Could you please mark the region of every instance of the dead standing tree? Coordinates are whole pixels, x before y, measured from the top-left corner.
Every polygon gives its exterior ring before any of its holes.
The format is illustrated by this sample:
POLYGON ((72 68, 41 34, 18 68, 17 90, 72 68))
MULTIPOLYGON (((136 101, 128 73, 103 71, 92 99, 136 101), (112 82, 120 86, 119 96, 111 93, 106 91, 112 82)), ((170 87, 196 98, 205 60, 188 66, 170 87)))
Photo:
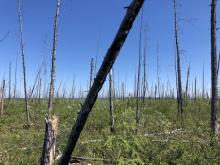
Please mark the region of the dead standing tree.
POLYGON ((219 72, 220 59, 220 51, 218 57, 217 70, 217 77, 219 72))
POLYGON ((141 18, 140 30, 139 37, 139 47, 138 62, 138 67, 137 80, 137 84, 136 89, 137 87, 136 94, 136 124, 139 124, 140 120, 140 111, 139 102, 140 88, 140 84, 141 68, 141 50, 142 34, 142 30, 143 14, 143 9, 142 7, 141 18))
POLYGON ((55 22, 54 27, 53 42, 52 57, 51 74, 50 87, 49 94, 48 109, 51 114, 52 108, 52 104, 54 96, 54 87, 55 75, 55 71, 56 55, 56 50, 57 38, 58 24, 58 20, 60 8, 60 0, 57 0, 57 5, 56 9, 55 22))
POLYGON ((147 32, 145 28, 144 34, 145 38, 144 36, 144 54, 143 65, 144 63, 143 68, 144 66, 143 71, 144 75, 143 76, 143 99, 142 97, 143 104, 143 108, 145 104, 145 100, 147 88, 147 77, 146 68, 146 64, 147 56, 146 58, 147 54, 147 32))
POLYGON ((203 68, 202 81, 202 99, 206 98, 205 97, 205 86, 204 81, 205 77, 204 72, 204 65, 203 63, 203 68))
POLYGON ((195 87, 194 92, 194 99, 196 102, 197 98, 197 83, 196 78, 195 76, 195 80, 194 89, 195 87))
POLYGON ((16 95, 17 85, 17 57, 16 55, 16 60, 15 69, 15 73, 14 77, 15 75, 14 80, 14 90, 13 95, 14 101, 16 99, 16 95))
POLYGON ((177 90, 178 88, 177 92, 178 94, 177 93, 178 98, 177 96, 178 106, 178 115, 182 116, 183 110, 182 92, 182 87, 181 76, 180 55, 179 46, 178 29, 177 17, 176 6, 176 0, 173 0, 174 4, 173 2, 174 12, 174 22, 175 38, 176 53, 176 57, 177 73, 177 90))
POLYGON ((187 101, 188 97, 188 88, 189 84, 188 86, 189 82, 190 68, 190 66, 188 66, 187 75, 186 87, 185 92, 185 103, 186 107, 187 105, 188 99, 187 101))
POLYGON ((57 117, 54 115, 51 117, 53 107, 52 106, 54 95, 54 90, 55 72, 56 52, 57 40, 58 22, 60 7, 60 0, 57 0, 56 9, 55 21, 54 25, 53 42, 52 57, 51 74, 51 78, 49 95, 48 108, 49 115, 45 120, 45 135, 44 139, 43 150, 41 160, 41 165, 53 165, 55 164, 56 144, 56 137, 57 133, 58 121, 57 117))
POLYGON ((9 86, 8 97, 9 103, 11 100, 11 61, 9 64, 9 86))
POLYGON ((158 98, 160 101, 161 95, 160 91, 161 93, 160 88, 160 83, 159 70, 159 45, 157 45, 156 50, 156 57, 157 71, 157 88, 158 98))
POLYGON ((216 44, 217 46, 216 39, 216 12, 217 0, 212 0, 211 7, 211 139, 213 139, 213 138, 217 132, 217 49, 216 44))
POLYGON ((5 86, 5 80, 3 80, 1 90, 1 117, 3 115, 4 109, 4 100, 5 86))
POLYGON ((75 123, 70 134, 66 148, 64 150, 63 154, 59 163, 61 165, 66 165, 70 162, 71 155, 76 145, 77 141, 91 111, 95 103, 98 96, 98 94, 102 87, 110 70, 112 67, 127 37, 135 19, 139 12, 145 0, 133 0, 129 7, 125 16, 116 35, 112 44, 108 51, 100 68, 95 79, 83 104, 81 110, 75 123))
POLYGON ((21 0, 18 0, 18 8, 19 24, 19 28, 20 38, 20 42, 22 57, 23 74, 23 76, 24 90, 25 104, 26 120, 26 124, 28 128, 30 125, 30 121, 28 107, 28 99, 27 94, 26 79, 26 73, 25 58, 24 44, 23 37, 23 24, 22 20, 21 7, 21 0))
POLYGON ((109 105, 110 119, 110 128, 111 132, 114 132, 114 122, 113 107, 113 96, 112 98, 113 94, 113 85, 112 72, 112 68, 109 73, 109 105))

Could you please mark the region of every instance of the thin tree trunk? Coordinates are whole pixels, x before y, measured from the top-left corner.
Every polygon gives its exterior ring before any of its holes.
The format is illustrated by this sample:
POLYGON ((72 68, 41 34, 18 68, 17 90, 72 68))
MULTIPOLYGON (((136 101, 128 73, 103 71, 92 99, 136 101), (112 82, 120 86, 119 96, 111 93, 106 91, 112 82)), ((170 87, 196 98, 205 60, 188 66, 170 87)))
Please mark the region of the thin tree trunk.
POLYGON ((112 94, 113 90, 112 86, 113 88, 112 73, 112 68, 109 73, 109 105, 110 119, 110 128, 111 132, 114 132, 114 120, 113 109, 113 105, 112 94))
POLYGON ((204 72, 204 66, 203 64, 203 69, 202 82, 202 99, 206 98, 205 97, 205 86, 204 81, 205 77, 204 72))
POLYGON ((40 76, 41 71, 41 67, 40 67, 35 79, 34 84, 31 90, 29 97, 30 98, 33 96, 34 90, 40 76))
POLYGON ((219 71, 220 59, 220 51, 218 57, 217 72, 217 78, 218 76, 219 71))
POLYGON ((68 142, 63 154, 59 163, 61 165, 66 165, 70 162, 71 155, 76 145, 77 141, 84 126, 87 120, 88 116, 91 111, 96 100, 98 96, 98 94, 102 87, 110 70, 112 67, 126 39, 136 17, 138 13, 144 2, 144 0, 133 0, 128 9, 123 21, 122 22, 118 31, 111 46, 108 50, 108 51, 100 68, 95 79, 83 104, 80 112, 76 121, 76 122, 73 127, 71 133, 69 137, 68 142))
POLYGON ((217 0, 212 0, 211 7, 211 136, 214 137, 217 132, 217 53, 216 32, 216 23, 217 19, 216 12, 217 0))
POLYGON ((15 75, 14 79, 15 77, 14 82, 14 94, 13 98, 15 99, 16 97, 17 83, 17 59, 18 57, 16 55, 16 59, 15 70, 15 75))
POLYGON ((159 95, 161 95, 160 92, 160 83, 159 70, 159 45, 157 45, 156 52, 157 68, 157 88, 158 94, 158 98, 159 100, 161 96, 159 95))
POLYGON ((47 65, 46 58, 45 58, 43 63, 44 71, 44 83, 43 92, 44 90, 43 97, 46 98, 47 98, 48 94, 47 89, 48 84, 47 81, 47 65))
POLYGON ((52 110, 52 104, 54 97, 54 89, 55 73, 55 68, 56 58, 56 54, 57 38, 58 24, 58 20, 60 8, 60 0, 57 0, 56 14, 55 17, 54 31, 53 36, 53 41, 52 58, 51 74, 50 87, 49 94, 48 109, 50 114, 52 110))
POLYGON ((179 47, 178 32, 177 14, 176 11, 176 0, 173 0, 174 4, 174 16, 175 32, 175 40, 176 50, 177 68, 177 72, 178 88, 178 112, 181 112, 181 116, 182 116, 183 110, 182 93, 182 88, 181 75, 181 71, 180 56, 179 47))
POLYGON ((4 100, 5 86, 5 80, 3 80, 1 90, 1 117, 3 115, 4 111, 4 100))
POLYGON ((75 80, 73 76, 72 86, 71 93, 71 99, 74 99, 75 97, 75 87, 76 89, 75 84, 75 80))
POLYGON ((185 102, 187 106, 188 98, 188 88, 189 80, 190 70, 190 66, 188 66, 187 75, 186 87, 185 92, 185 102))
POLYGON ((8 95, 9 103, 11 100, 11 61, 9 64, 9 90, 8 93, 9 91, 8 95))
POLYGON ((195 102, 197 99, 197 82, 195 77, 195 83, 194 87, 195 87, 194 93, 195 97, 194 95, 195 102))
POLYGON ((140 88, 140 84, 141 68, 141 50, 142 34, 142 30, 143 14, 143 9, 142 7, 141 18, 140 30, 139 37, 139 48, 138 63, 138 67, 137 80, 137 84, 136 99, 136 124, 139 124, 140 120, 140 111, 139 102, 140 88))
POLYGON ((25 58, 24 44, 23 37, 23 25, 21 11, 21 0, 18 0, 18 6, 19 20, 19 24, 20 40, 20 44, 22 52, 22 58, 23 74, 24 90, 25 104, 26 120, 26 124, 28 128, 30 125, 30 121, 28 107, 28 99, 27 94, 26 79, 26 73, 25 58))
POLYGON ((93 58, 91 59, 90 68, 90 79, 89 88, 91 88, 93 82, 93 78, 94 72, 93 74, 94 70, 94 65, 93 58))
POLYGON ((146 53, 147 49, 147 37, 146 33, 147 33, 145 28, 145 37, 144 41, 145 39, 144 50, 144 57, 143 62, 144 66, 143 70, 144 74, 143 77, 144 75, 143 80, 143 107, 145 104, 146 90, 147 83, 146 68, 146 57, 147 51, 146 53))
POLYGON ((136 73, 135 71, 134 84, 134 91, 133 96, 135 99, 137 88, 137 78, 136 73))
POLYGON ((51 74, 50 89, 49 94, 48 109, 49 115, 47 119, 45 119, 45 135, 43 149, 41 160, 41 165, 54 165, 55 163, 56 141, 57 130, 58 120, 57 118, 54 114, 51 118, 53 107, 52 107, 54 95, 54 90, 55 72, 56 52, 57 41, 58 21, 59 14, 60 8, 60 0, 57 0, 56 9, 55 21, 54 26, 53 42, 52 57, 51 74))
POLYGON ((42 80, 40 76, 39 80, 39 84, 38 95, 38 102, 40 105, 41 101, 41 92, 42 80))

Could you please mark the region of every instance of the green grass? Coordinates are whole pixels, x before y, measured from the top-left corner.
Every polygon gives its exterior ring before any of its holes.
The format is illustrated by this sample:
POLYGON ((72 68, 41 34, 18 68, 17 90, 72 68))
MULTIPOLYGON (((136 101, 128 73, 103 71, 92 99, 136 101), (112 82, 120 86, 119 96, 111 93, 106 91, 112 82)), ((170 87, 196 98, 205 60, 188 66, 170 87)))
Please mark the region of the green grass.
MULTIPOLYGON (((135 100, 125 101, 116 100, 114 103, 115 127, 115 133, 110 133, 109 123, 108 100, 98 100, 93 109, 89 117, 85 127, 80 137, 73 155, 77 156, 93 158, 100 158, 113 160, 117 160, 117 164, 197 164, 218 164, 220 161, 220 144, 218 138, 214 147, 210 147, 210 107, 207 101, 197 100, 196 102, 191 101, 185 109, 184 116, 182 122, 177 116, 177 108, 175 100, 147 100, 141 114, 141 120, 138 127, 135 122, 135 100), (178 132, 172 133, 172 131, 179 129, 178 132)), ((47 112, 47 102, 42 100, 40 105, 34 101, 30 102, 30 117, 32 125, 29 130, 24 127, 25 117, 23 101, 14 101, 9 104, 6 102, 4 114, 0 119, 0 164, 39 164, 39 160, 41 155, 44 135, 44 119, 47 112)), ((60 100, 56 100, 54 104, 54 113, 59 117, 59 128, 57 140, 57 148, 62 152, 65 146, 71 129, 75 121, 81 106, 80 101, 60 100)), ((101 164, 99 162, 91 163, 94 164, 101 164)))

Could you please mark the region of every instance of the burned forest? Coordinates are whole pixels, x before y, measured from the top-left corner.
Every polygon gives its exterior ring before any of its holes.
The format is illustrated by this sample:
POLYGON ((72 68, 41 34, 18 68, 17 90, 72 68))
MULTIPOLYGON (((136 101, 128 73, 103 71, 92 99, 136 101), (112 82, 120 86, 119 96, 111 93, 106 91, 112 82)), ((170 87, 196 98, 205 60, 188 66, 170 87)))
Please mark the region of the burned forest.
POLYGON ((155 164, 220 164, 220 119, 218 114, 220 89, 218 76, 220 63, 219 34, 219 4, 217 0, 192 1, 172 0, 130 0, 120 1, 116 0, 108 1, 95 0, 86 2, 68 0, 40 1, 17 0, 13 1, 3 0, 0 11, 0 18, 3 22, 0 28, 0 52, 1 56, 0 73, 0 164, 5 165, 11 164, 72 165, 106 165, 117 164, 121 165, 130 164, 134 165, 155 164))

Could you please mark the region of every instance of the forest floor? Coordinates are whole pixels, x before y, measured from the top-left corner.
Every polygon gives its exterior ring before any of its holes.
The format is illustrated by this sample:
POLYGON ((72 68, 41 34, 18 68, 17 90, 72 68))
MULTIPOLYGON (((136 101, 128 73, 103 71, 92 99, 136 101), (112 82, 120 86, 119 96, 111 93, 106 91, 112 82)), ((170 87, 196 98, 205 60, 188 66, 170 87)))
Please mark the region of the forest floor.
MULTIPOLYGON (((74 157, 90 158, 90 164, 218 164, 220 161, 220 143, 218 137, 215 144, 211 147, 210 144, 210 106, 207 100, 190 101, 184 109, 183 119, 177 118, 177 106, 175 100, 146 100, 145 105, 141 111, 141 120, 139 125, 136 125, 135 116, 135 100, 126 101, 116 100, 114 102, 115 130, 114 133, 110 133, 109 122, 108 100, 99 99, 95 105, 93 110, 90 115, 73 154, 74 157)), ((4 115, 0 119, 0 164, 39 164, 43 143, 45 124, 44 118, 47 113, 47 103, 44 99, 40 102, 34 101, 29 102, 31 125, 29 129, 24 128, 25 117, 23 101, 13 101, 5 103, 4 115)), ((70 132, 81 106, 79 101, 73 101, 67 100, 56 100, 54 104, 54 112, 59 118, 57 145, 57 152, 62 152, 66 144, 70 132)))

